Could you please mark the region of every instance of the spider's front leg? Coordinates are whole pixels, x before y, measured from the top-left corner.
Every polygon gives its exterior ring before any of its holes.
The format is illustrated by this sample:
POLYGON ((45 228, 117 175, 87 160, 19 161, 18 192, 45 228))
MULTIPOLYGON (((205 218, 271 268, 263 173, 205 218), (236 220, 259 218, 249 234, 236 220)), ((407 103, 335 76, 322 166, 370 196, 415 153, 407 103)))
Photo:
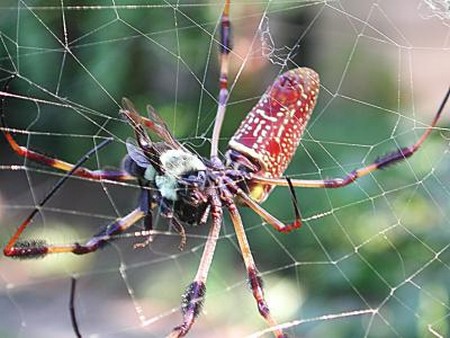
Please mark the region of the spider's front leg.
POLYGON ((211 144, 211 150, 210 155, 211 159, 216 159, 218 155, 218 148, 219 136, 225 115, 229 94, 228 88, 229 54, 232 50, 231 41, 231 25, 229 17, 230 5, 230 0, 225 0, 225 4, 223 10, 221 18, 220 35, 220 71, 219 88, 220 88, 218 100, 218 106, 216 114, 211 144))
POLYGON ((212 261, 220 231, 223 219, 222 205, 220 200, 216 191, 211 189, 210 196, 212 224, 205 246, 196 275, 193 282, 187 287, 185 292, 182 297, 182 303, 181 308, 183 316, 183 323, 175 328, 168 336, 168 338, 173 338, 184 337, 189 331, 201 310, 206 292, 206 281, 212 261))
MULTIPOLYGON (((69 172, 74 168, 74 164, 52 157, 47 156, 19 145, 8 130, 3 128, 3 132, 12 150, 18 155, 34 162, 37 162, 49 167, 65 172, 69 172)), ((105 180, 116 181, 128 181, 136 179, 126 172, 122 170, 91 170, 84 167, 80 167, 72 174, 75 176, 89 179, 97 181, 105 180)))
POLYGON ((5 256, 16 258, 39 258, 51 253, 60 253, 71 252, 77 254, 85 254, 96 250, 104 244, 112 239, 112 236, 125 230, 145 216, 147 209, 141 206, 122 218, 107 226, 84 245, 77 243, 59 246, 57 245, 49 245, 41 240, 20 240, 21 235, 31 223, 34 217, 46 203, 58 190, 66 181, 70 177, 94 154, 113 140, 107 139, 88 152, 74 165, 72 169, 61 178, 37 205, 24 221, 19 226, 8 242, 3 251, 5 256))
MULTIPOLYGON (((73 253, 78 255, 90 253, 95 251, 114 239, 114 235, 124 232, 126 230, 145 216, 145 213, 139 207, 130 213, 114 222, 109 224, 102 229, 84 244, 76 243, 65 245, 50 245, 41 240, 19 240, 20 233, 17 231, 4 249, 4 255, 9 257, 22 259, 35 258, 39 258, 48 254, 61 253, 73 253)), ((29 216, 19 229, 24 229, 23 224, 29 225, 31 219, 29 216)))
MULTIPOLYGON (((129 181, 136 179, 124 170, 93 170, 52 157, 48 156, 36 151, 31 150, 18 144, 6 123, 5 111, 6 105, 6 96, 1 96, 0 105, 0 128, 8 143, 11 149, 19 156, 34 162, 40 163, 44 165, 67 173, 71 171, 71 175, 86 178, 93 180, 129 181)), ((11 78, 5 86, 4 91, 7 92, 9 84, 14 78, 11 78)))

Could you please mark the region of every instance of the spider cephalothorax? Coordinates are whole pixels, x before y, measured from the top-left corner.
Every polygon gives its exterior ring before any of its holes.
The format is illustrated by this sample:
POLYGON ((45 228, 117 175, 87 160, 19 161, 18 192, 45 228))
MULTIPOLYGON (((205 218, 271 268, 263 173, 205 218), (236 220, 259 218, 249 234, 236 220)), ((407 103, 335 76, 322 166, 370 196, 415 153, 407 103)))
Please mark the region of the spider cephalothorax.
MULTIPOLYGON (((294 154, 315 105, 319 89, 319 78, 316 72, 308 68, 296 68, 279 75, 244 120, 230 141, 223 160, 219 156, 218 149, 219 137, 228 99, 228 70, 229 54, 231 50, 229 13, 230 1, 226 0, 221 19, 220 53, 221 57, 220 90, 218 97, 218 108, 211 141, 211 152, 209 158, 202 157, 192 152, 174 138, 162 119, 151 106, 147 107, 148 117, 141 116, 127 98, 123 100, 121 113, 134 130, 135 138, 127 141, 127 152, 121 170, 90 170, 81 166, 89 157, 112 140, 107 139, 86 154, 75 164, 52 158, 19 145, 6 125, 4 113, 4 97, 1 106, 2 130, 11 148, 19 155, 63 171, 67 172, 17 229, 3 250, 6 256, 18 258, 35 258, 54 253, 86 254, 97 250, 110 242, 137 222, 144 220, 144 229, 151 231, 152 209, 157 208, 161 215, 167 218, 183 236, 181 248, 184 244, 185 235, 182 223, 195 225, 211 223, 197 273, 182 297, 182 323, 173 330, 169 337, 182 337, 188 333, 200 311, 206 292, 206 281, 223 220, 223 209, 229 213, 247 272, 249 283, 259 312, 278 338, 286 337, 272 315, 265 300, 262 282, 252 255, 237 205, 243 205, 251 208, 268 224, 278 231, 286 233, 300 227, 301 222, 293 187, 318 188, 337 188, 345 186, 366 175, 413 155, 427 138, 436 124, 450 95, 448 91, 431 124, 416 143, 379 158, 373 163, 350 172, 345 177, 320 180, 305 180, 282 177, 294 154), (126 215, 104 227, 85 243, 75 243, 63 245, 53 245, 37 240, 20 240, 21 236, 34 216, 70 175, 101 181, 137 181, 142 189, 138 206, 126 215), (275 186, 290 186, 296 219, 290 224, 284 224, 260 206, 275 186), (147 134, 147 129, 155 133, 161 142, 153 142, 147 134)), ((79 331, 73 310, 71 312, 74 329, 77 335, 79 331)), ((151 235, 143 245, 148 245, 151 235)))

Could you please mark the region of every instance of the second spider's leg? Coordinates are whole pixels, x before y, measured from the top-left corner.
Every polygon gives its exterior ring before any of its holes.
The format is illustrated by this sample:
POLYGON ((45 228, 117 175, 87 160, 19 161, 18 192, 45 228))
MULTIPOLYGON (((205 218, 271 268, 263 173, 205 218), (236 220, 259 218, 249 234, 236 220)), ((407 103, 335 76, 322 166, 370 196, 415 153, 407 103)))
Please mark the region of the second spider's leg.
POLYGON ((201 259, 200 264, 193 282, 188 286, 183 296, 181 309, 183 314, 183 320, 182 324, 178 326, 169 334, 168 338, 174 338, 183 337, 187 334, 201 310, 206 292, 206 281, 213 257, 219 236, 223 218, 222 206, 218 196, 215 191, 211 195, 211 207, 212 223, 201 259))
POLYGON ((220 83, 219 88, 220 88, 218 100, 218 109, 216 115, 212 138, 211 145, 211 159, 216 158, 218 154, 218 144, 220 133, 226 110, 226 106, 229 94, 228 91, 228 76, 229 54, 231 50, 231 27, 229 18, 230 0, 226 0, 225 3, 221 18, 220 37, 220 83))
MULTIPOLYGON (((239 245, 247 271, 249 283, 254 297, 257 303, 259 312, 271 328, 276 327, 277 323, 271 314, 264 295, 262 280, 257 270, 244 229, 240 215, 235 204, 231 203, 228 208, 232 220, 239 245)), ((274 329, 273 332, 277 338, 284 338, 286 337, 281 329, 274 329)))
MULTIPOLYGON (((411 146, 402 148, 379 158, 369 165, 352 171, 347 175, 341 178, 335 178, 323 180, 307 180, 295 179, 291 180, 292 185, 296 187, 315 188, 336 188, 343 187, 352 183, 356 180, 373 172, 404 160, 414 154, 428 137, 437 123, 450 96, 450 87, 439 107, 435 116, 430 126, 425 131, 416 143, 411 146)), ((289 186, 289 182, 284 178, 269 178, 255 175, 251 177, 252 183, 258 183, 270 185, 285 186, 289 186)))

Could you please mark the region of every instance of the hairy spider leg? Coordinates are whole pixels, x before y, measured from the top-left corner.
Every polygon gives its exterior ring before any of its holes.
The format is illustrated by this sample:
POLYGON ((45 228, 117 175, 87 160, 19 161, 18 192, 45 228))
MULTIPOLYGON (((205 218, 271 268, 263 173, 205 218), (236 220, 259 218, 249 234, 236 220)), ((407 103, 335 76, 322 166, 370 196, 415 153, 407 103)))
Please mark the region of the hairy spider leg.
POLYGON ((133 224, 143 217, 147 214, 139 207, 126 216, 107 226, 84 245, 77 243, 62 246, 54 245, 47 245, 44 241, 38 240, 31 240, 19 241, 20 236, 41 208, 65 182, 68 178, 74 174, 79 167, 95 153, 112 141, 112 139, 106 139, 101 143, 84 155, 73 167, 73 168, 62 177, 44 197, 37 206, 21 224, 8 242, 3 251, 5 256, 17 258, 35 258, 42 257, 50 253, 72 252, 76 254, 82 254, 94 251, 112 238, 110 237, 127 229, 133 224))
MULTIPOLYGON (((33 219, 33 218, 47 202, 75 171, 94 154, 113 140, 111 139, 106 139, 88 152, 74 165, 72 169, 59 179, 53 187, 44 197, 17 229, 10 239, 3 250, 5 256, 20 258, 33 258, 41 257, 49 253, 66 252, 81 253, 79 252, 88 249, 76 243, 71 245, 58 246, 56 245, 48 245, 42 241, 38 240, 19 241, 19 238, 33 219)), ((123 228, 128 228, 131 222, 135 223, 139 218, 136 217, 141 214, 145 216, 145 212, 138 208, 135 212, 116 222, 112 226, 108 227, 102 232, 94 238, 107 235, 108 236, 119 231, 123 228)), ((101 246, 95 242, 100 242, 101 237, 96 241, 89 241, 87 246, 101 246)))
POLYGON ((225 3, 221 18, 220 35, 220 73, 219 86, 218 107, 215 120, 211 143, 211 149, 210 156, 212 160, 218 157, 218 145, 221 129, 226 111, 226 107, 229 95, 228 86, 229 58, 229 54, 232 50, 231 41, 231 26, 229 18, 230 1, 226 0, 225 3))
MULTIPOLYGON (((40 240, 31 240, 17 241, 17 238, 13 237, 14 242, 10 242, 4 250, 5 256, 22 259, 37 258, 43 257, 48 254, 61 253, 71 253, 79 255, 90 253, 95 251, 113 240, 115 235, 122 233, 145 216, 145 212, 139 208, 135 208, 132 212, 110 224, 102 228, 101 231, 92 237, 84 244, 76 243, 65 245, 50 245, 40 240)), ((28 217, 18 230, 22 230, 30 223, 31 219, 28 217)))
MULTIPOLYGON (((401 148, 377 159, 371 164, 367 166, 353 170, 346 176, 339 178, 334 178, 322 180, 312 180, 292 179, 291 182, 292 186, 310 188, 338 188, 343 187, 352 183, 358 179, 367 175, 375 171, 404 160, 415 153, 429 136, 436 125, 450 96, 450 87, 440 105, 430 126, 425 131, 416 143, 411 146, 401 148)), ((289 181, 285 178, 272 178, 254 175, 252 175, 250 180, 255 183, 259 183, 268 185, 289 186, 289 181)))
MULTIPOLYGON (((247 270, 248 280, 250 286, 254 297, 256 301, 259 312, 271 328, 276 327, 277 323, 271 314, 264 295, 262 279, 257 270, 255 262, 251 253, 250 247, 247 239, 240 214, 235 204, 233 202, 227 207, 230 214, 243 259, 247 270)), ((274 333, 277 338, 284 338, 286 337, 281 329, 274 329, 274 333)))
MULTIPOLYGON (((70 172, 74 169, 75 165, 43 154, 35 151, 29 150, 27 147, 21 146, 17 143, 9 130, 6 123, 5 112, 5 97, 2 97, 0 107, 0 120, 3 134, 13 151, 18 155, 25 158, 65 172, 70 172)), ((77 167, 72 173, 71 175, 96 180, 101 180, 124 181, 133 180, 136 179, 125 171, 121 170, 92 170, 82 167, 77 167)), ((10 81, 15 77, 13 77, 7 81, 4 91, 7 92, 10 81)))
POLYGON ((193 282, 187 287, 185 292, 182 297, 182 304, 181 308, 183 315, 183 323, 175 328, 168 336, 168 338, 176 338, 183 337, 188 333, 194 322, 200 313, 204 300, 206 292, 206 282, 209 270, 211 265, 217 242, 219 236, 223 218, 222 204, 217 193, 214 191, 210 193, 211 209, 212 223, 203 252, 197 272, 193 282))

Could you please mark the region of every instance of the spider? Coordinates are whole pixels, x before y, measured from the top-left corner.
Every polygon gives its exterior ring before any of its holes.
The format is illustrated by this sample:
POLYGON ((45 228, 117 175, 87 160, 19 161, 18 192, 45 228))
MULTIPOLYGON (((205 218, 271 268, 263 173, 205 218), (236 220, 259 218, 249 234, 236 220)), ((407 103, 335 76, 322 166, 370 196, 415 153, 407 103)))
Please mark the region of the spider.
POLYGON ((200 312, 206 292, 206 281, 221 228, 224 209, 230 214, 246 270, 249 283, 260 314, 278 338, 287 337, 273 316, 265 299, 261 277, 254 261, 237 205, 248 206, 276 230, 285 233, 301 227, 301 218, 294 192, 293 187, 320 188, 337 188, 346 186, 373 172, 410 157, 418 150, 436 125, 450 95, 448 90, 431 124, 415 144, 394 151, 377 159, 373 163, 350 172, 343 177, 320 180, 290 179, 283 174, 295 152, 316 103, 320 85, 318 73, 308 68, 298 68, 290 70, 278 76, 243 121, 229 143, 223 158, 219 158, 218 141, 229 97, 228 86, 228 73, 229 55, 231 51, 230 0, 226 0, 221 17, 220 30, 220 75, 217 113, 212 135, 210 157, 205 158, 191 152, 173 136, 163 120, 153 108, 148 106, 148 117, 142 117, 128 99, 123 99, 121 113, 135 132, 135 140, 126 142, 127 151, 121 170, 90 170, 82 165, 90 156, 112 140, 107 139, 85 155, 78 163, 72 164, 42 154, 19 145, 6 125, 3 101, 1 112, 2 130, 10 146, 18 155, 67 173, 42 200, 38 207, 43 205, 71 174, 93 180, 127 181, 131 180, 138 181, 142 189, 137 207, 125 216, 104 227, 86 242, 63 245, 54 245, 36 240, 19 240, 22 234, 38 210, 34 210, 17 229, 6 245, 3 251, 6 256, 25 259, 36 258, 55 253, 71 253, 79 255, 93 252, 103 247, 140 220, 144 220, 145 229, 151 230, 152 209, 158 207, 162 215, 169 220, 184 237, 183 224, 195 225, 206 224, 211 218, 211 224, 197 272, 192 282, 186 289, 182 297, 182 322, 171 331, 168 337, 183 337, 188 333, 200 312), (286 186, 290 188, 295 208, 296 217, 293 223, 285 224, 260 207, 275 186, 286 186), (147 129, 156 134, 162 141, 154 143, 147 133, 147 129))

